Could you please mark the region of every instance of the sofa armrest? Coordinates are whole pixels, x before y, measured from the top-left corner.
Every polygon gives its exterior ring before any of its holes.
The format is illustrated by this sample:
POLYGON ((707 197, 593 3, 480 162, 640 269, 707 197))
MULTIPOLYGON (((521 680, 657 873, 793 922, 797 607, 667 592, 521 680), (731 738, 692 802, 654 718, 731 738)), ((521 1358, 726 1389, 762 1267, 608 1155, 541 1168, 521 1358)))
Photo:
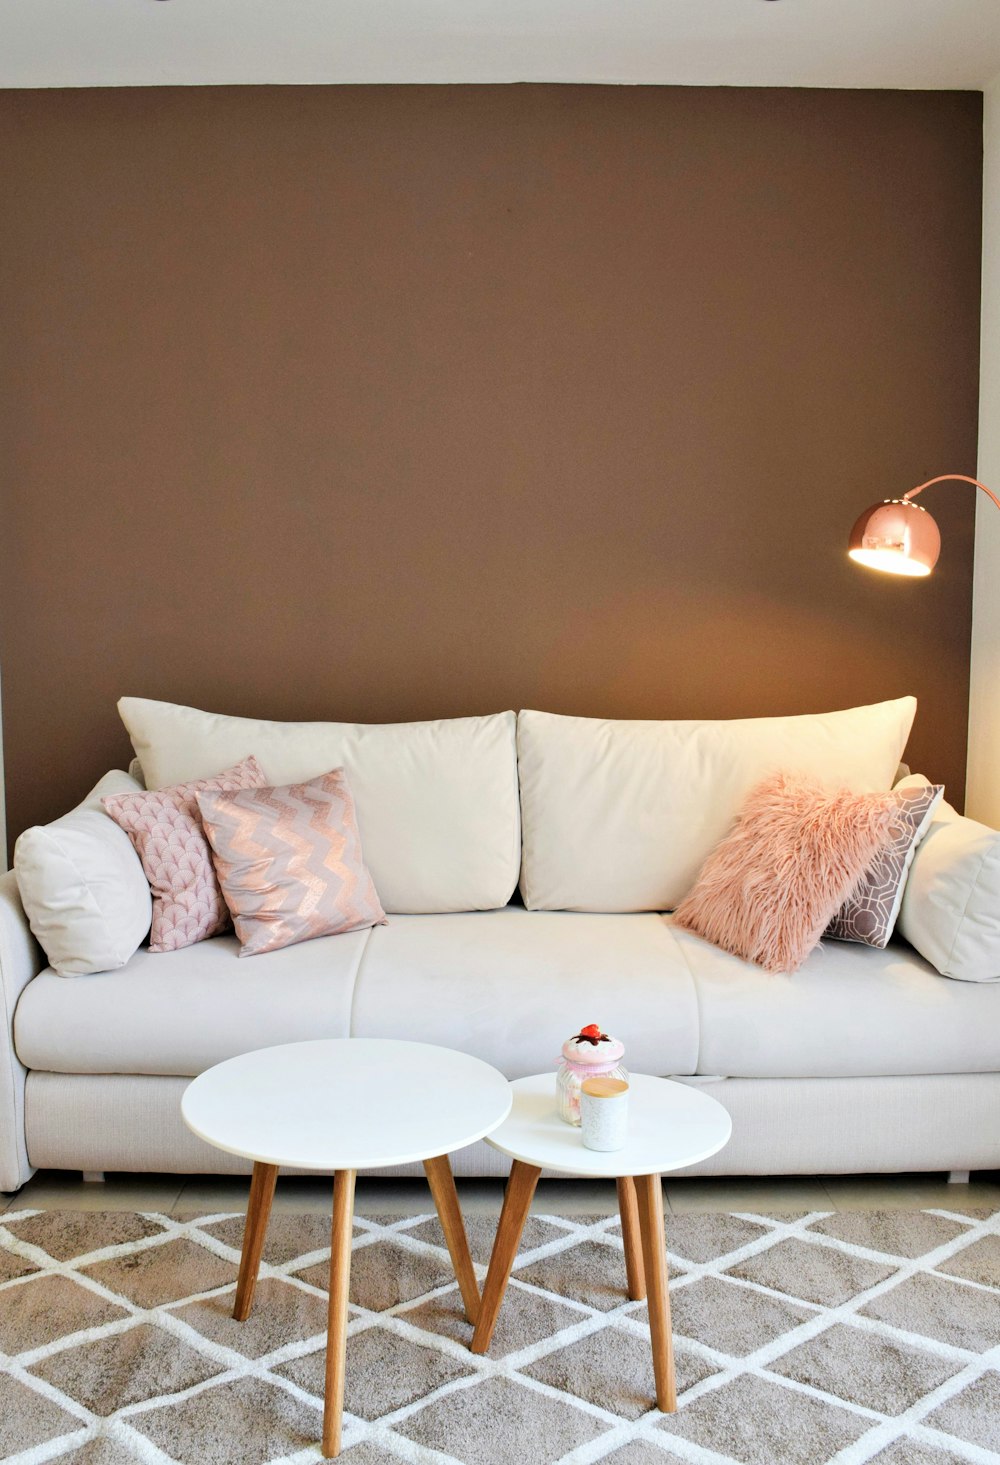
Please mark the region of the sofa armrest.
POLYGON ((33 1174, 26 1151, 24 1102, 27 1071, 15 1055, 13 1037, 14 1012, 21 993, 30 981, 46 964, 44 954, 32 935, 22 907, 14 872, 0 877, 0 1191, 15 1191, 33 1174))

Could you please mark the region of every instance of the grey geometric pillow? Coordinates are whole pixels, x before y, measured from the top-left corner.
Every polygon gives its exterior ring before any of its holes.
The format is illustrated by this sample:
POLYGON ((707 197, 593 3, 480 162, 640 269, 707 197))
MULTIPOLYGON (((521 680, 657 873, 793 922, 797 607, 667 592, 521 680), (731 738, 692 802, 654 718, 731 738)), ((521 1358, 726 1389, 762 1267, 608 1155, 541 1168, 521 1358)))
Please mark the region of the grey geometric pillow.
POLYGON ((886 946, 896 923, 906 882, 906 877, 917 846, 929 828, 944 791, 943 784, 895 790, 892 797, 897 806, 893 826, 893 838, 880 854, 826 929, 825 936, 882 948, 886 946))

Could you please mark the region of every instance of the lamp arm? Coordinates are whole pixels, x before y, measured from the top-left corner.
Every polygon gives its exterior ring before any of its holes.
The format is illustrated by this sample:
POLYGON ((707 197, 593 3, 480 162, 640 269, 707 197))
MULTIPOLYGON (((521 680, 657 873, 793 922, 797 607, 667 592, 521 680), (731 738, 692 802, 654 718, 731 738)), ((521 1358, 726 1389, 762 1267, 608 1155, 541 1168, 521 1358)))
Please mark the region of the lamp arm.
POLYGON ((980 481, 967 475, 955 474, 946 474, 933 478, 909 491, 903 497, 903 501, 907 502, 925 489, 935 484, 945 481, 961 481, 972 485, 982 490, 992 501, 996 507, 1000 510, 1000 497, 980 481))

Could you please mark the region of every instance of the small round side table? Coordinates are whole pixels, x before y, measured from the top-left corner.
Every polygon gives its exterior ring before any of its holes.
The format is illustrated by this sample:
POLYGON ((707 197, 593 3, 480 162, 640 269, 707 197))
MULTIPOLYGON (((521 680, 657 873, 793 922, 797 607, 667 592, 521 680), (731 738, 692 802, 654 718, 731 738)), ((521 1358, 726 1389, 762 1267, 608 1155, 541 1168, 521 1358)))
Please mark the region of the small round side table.
POLYGON ((520 1079, 511 1085, 515 1099, 508 1118, 486 1138, 488 1143, 513 1160, 472 1343, 473 1353, 487 1352, 541 1169, 587 1177, 616 1179, 625 1257, 628 1298, 635 1300, 647 1298, 658 1408, 671 1413, 677 1407, 670 1314, 661 1174, 693 1165, 719 1151, 731 1137, 731 1118, 723 1106, 700 1089, 674 1081, 638 1074, 630 1075, 628 1142, 623 1149, 612 1152, 589 1151, 583 1144, 580 1129, 568 1125, 557 1113, 555 1076, 552 1072, 520 1079))
POLYGON ((374 1039, 341 1039, 294 1043, 258 1050, 221 1063, 194 1079, 183 1095, 182 1115, 190 1130, 216 1148, 254 1160, 254 1164, 233 1317, 245 1321, 252 1304, 279 1165, 334 1174, 325 1400, 322 1448, 327 1459, 340 1453, 355 1172, 423 1161, 469 1321, 476 1323, 480 1298, 448 1155, 485 1136, 506 1118, 511 1106, 511 1087, 500 1072, 474 1057, 449 1049, 406 1041, 374 1039))

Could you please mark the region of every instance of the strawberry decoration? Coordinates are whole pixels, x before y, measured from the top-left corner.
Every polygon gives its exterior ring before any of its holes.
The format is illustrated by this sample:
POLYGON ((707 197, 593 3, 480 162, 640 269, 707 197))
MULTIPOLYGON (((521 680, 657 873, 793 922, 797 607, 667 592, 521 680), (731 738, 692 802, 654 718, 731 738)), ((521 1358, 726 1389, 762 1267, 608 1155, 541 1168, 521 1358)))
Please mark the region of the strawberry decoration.
POLYGON ((595 1046, 601 1042, 610 1040, 608 1035, 602 1031, 599 1025, 592 1023, 582 1028, 572 1041, 577 1042, 586 1042, 595 1046))

